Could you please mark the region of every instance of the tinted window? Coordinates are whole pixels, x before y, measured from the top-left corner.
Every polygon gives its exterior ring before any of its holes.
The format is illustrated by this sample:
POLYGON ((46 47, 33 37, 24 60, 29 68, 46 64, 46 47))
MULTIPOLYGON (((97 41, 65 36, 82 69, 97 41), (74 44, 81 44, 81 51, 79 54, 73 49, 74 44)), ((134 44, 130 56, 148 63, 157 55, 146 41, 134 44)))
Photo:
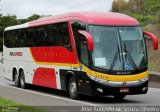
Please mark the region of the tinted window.
POLYGON ((55 46, 56 44, 57 39, 56 36, 56 25, 48 25, 46 33, 47 33, 48 41, 50 46, 55 46))
POLYGON ((23 29, 19 30, 16 30, 16 41, 15 46, 18 47, 24 47, 25 45, 25 30, 23 29))
POLYGON ((89 66, 89 62, 88 53, 88 48, 86 40, 84 39, 85 37, 86 36, 82 35, 81 35, 80 39, 81 37, 80 46, 80 57, 81 63, 82 61, 85 65, 89 66))
POLYGON ((45 29, 45 27, 37 27, 39 28, 35 28, 35 37, 34 35, 33 39, 35 46, 39 47, 40 46, 48 46, 48 41, 45 29))
POLYGON ((68 23, 66 22, 62 23, 60 23, 49 25, 38 27, 31 28, 25 29, 20 29, 12 31, 9 31, 5 32, 6 36, 5 37, 5 42, 4 42, 7 47, 35 47, 52 46, 62 46, 70 50, 71 50, 70 35, 69 37, 68 23))
POLYGON ((49 41, 49 45, 58 46, 62 46, 70 50, 71 50, 71 46, 69 32, 68 26, 67 22, 63 23, 60 23, 52 25, 48 25, 47 32, 47 36, 49 41))
POLYGON ((25 36, 25 42, 24 42, 26 46, 27 48, 27 46, 31 47, 36 46, 34 42, 35 33, 33 32, 35 32, 33 28, 28 28, 30 29, 26 29, 25 36))
POLYGON ((16 46, 16 31, 9 31, 6 33, 6 37, 4 38, 5 44, 8 48, 9 47, 16 46))
MULTIPOLYGON (((79 40, 80 38, 79 37, 81 36, 80 33, 78 32, 78 30, 86 30, 86 25, 83 23, 82 22, 72 22, 72 30, 73 30, 74 38, 75 39, 75 42, 77 47, 80 46, 80 40, 79 40)), ((78 48, 77 49, 78 49, 78 48)))
POLYGON ((72 28, 74 36, 74 38, 76 46, 78 57, 84 64, 88 66, 89 65, 88 58, 88 54, 87 45, 83 39, 81 38, 86 38, 77 31, 82 30, 86 30, 86 25, 84 23, 80 22, 72 22, 72 28))

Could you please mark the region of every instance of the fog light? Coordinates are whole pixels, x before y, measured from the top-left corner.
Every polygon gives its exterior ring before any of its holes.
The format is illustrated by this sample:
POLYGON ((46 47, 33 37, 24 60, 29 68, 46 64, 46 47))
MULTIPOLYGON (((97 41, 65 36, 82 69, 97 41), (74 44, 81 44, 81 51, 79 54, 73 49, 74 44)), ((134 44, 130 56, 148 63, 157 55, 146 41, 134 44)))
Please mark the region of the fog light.
POLYGON ((103 93, 103 89, 99 88, 97 88, 97 91, 103 93))
POLYGON ((142 92, 146 91, 147 89, 147 87, 143 87, 142 92))

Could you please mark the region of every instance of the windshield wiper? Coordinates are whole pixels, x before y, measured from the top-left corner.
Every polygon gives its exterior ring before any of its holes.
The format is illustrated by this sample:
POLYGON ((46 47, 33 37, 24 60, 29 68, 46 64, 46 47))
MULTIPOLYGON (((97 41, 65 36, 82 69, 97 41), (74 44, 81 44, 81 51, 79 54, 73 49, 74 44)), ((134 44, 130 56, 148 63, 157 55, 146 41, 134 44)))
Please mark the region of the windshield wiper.
POLYGON ((118 51, 116 53, 110 66, 110 70, 113 70, 114 66, 115 66, 118 55, 119 55, 119 59, 121 63, 120 51, 118 46, 118 42, 117 45, 118 51))
POLYGON ((126 54, 127 54, 126 58, 127 56, 128 60, 134 69, 137 70, 137 66, 134 61, 132 57, 128 51, 127 51, 126 47, 126 43, 124 41, 124 48, 126 54))

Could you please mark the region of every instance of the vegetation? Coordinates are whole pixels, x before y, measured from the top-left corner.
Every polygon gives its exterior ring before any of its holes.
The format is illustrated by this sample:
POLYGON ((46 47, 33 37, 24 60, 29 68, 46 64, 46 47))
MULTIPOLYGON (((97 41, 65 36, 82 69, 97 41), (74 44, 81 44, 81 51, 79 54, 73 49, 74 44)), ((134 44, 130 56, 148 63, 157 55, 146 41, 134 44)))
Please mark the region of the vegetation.
POLYGON ((42 16, 38 15, 35 14, 25 19, 16 19, 18 18, 14 15, 2 16, 4 15, 0 14, 0 51, 2 51, 3 43, 3 37, 2 39, 3 35, 3 32, 5 28, 9 26, 21 24, 27 22, 34 20, 35 20, 41 17, 42 16))
MULTIPOLYGON (((122 13, 126 14, 135 18, 140 22, 142 26, 144 31, 148 31, 154 33, 159 39, 160 37, 160 0, 114 0, 112 6, 112 10, 110 11, 122 13)), ((153 43, 149 40, 147 40, 148 55, 149 59, 149 69, 153 71, 160 71, 160 50, 156 51, 153 51, 152 44, 153 43)))
POLYGON ((0 112, 45 112, 47 111, 37 108, 36 108, 29 106, 24 105, 11 100, 8 100, 0 97, 0 112))
POLYGON ((126 14, 136 18, 141 22, 142 26, 146 26, 152 24, 159 23, 160 21, 160 13, 159 8, 160 10, 160 3, 159 5, 160 0, 128 0, 130 1, 122 0, 114 0, 112 6, 112 11, 115 12, 125 13, 126 14))
MULTIPOLYGON (((111 11, 123 13, 131 16, 135 18, 140 22, 142 26, 144 31, 149 31, 153 33, 158 37, 160 37, 160 0, 114 0, 113 2, 111 11)), ((35 14, 25 19, 17 19, 17 17, 13 15, 3 16, 1 13, 0 15, 0 51, 2 51, 2 39, 4 28, 9 26, 14 25, 21 24, 30 21, 40 18, 40 16, 35 14)), ((152 46, 152 42, 148 41, 147 42, 148 51, 149 63, 149 69, 152 70, 156 71, 160 71, 160 51, 157 52, 153 51, 152 46)))

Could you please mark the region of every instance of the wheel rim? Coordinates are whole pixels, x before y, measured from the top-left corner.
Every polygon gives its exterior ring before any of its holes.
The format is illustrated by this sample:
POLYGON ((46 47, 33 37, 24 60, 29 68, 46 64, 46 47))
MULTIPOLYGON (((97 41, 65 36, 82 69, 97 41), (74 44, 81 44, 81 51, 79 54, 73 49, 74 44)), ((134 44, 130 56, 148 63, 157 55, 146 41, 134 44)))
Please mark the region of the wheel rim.
POLYGON ((18 74, 16 72, 15 77, 15 83, 18 84, 18 74))
POLYGON ((21 87, 25 87, 24 86, 25 82, 24 84, 24 79, 22 75, 20 82, 21 82, 21 87))
POLYGON ((77 89, 75 81, 74 83, 73 81, 70 85, 70 91, 72 95, 75 95, 77 93, 77 89))
POLYGON ((15 74, 15 81, 16 83, 18 79, 18 75, 16 74, 15 74))

